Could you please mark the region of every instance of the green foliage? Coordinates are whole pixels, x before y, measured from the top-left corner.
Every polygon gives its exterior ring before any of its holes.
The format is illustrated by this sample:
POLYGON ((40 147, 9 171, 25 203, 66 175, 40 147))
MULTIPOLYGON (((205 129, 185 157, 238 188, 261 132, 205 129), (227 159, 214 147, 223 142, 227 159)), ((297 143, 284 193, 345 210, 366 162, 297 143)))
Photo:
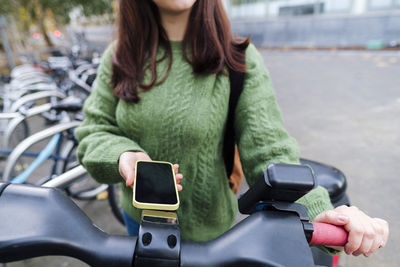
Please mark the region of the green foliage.
POLYGON ((0 0, 0 15, 6 15, 12 12, 15 5, 15 1, 13 0, 0 0))
POLYGON ((58 23, 68 23, 70 11, 75 8, 82 8, 84 15, 88 16, 93 15, 99 15, 112 12, 112 7, 111 5, 114 0, 0 0, 0 14, 3 14, 13 16, 19 19, 20 9, 25 9, 33 21, 36 21, 42 18, 42 16, 46 16, 46 12, 51 11, 51 12, 58 23))
POLYGON ((68 23, 70 19, 69 15, 72 10, 76 8, 81 9, 85 16, 100 15, 108 13, 112 13, 112 4, 114 0, 0 0, 0 15, 4 15, 14 19, 12 20, 16 22, 18 29, 29 34, 33 24, 37 27, 35 30, 40 30, 48 46, 52 46, 52 43, 47 33, 48 31, 49 25, 63 25, 68 23))
POLYGON ((103 14, 112 13, 112 4, 113 0, 93 0, 89 1, 85 0, 74 0, 78 6, 79 4, 83 9, 84 15, 86 16, 95 15, 99 15, 103 14))

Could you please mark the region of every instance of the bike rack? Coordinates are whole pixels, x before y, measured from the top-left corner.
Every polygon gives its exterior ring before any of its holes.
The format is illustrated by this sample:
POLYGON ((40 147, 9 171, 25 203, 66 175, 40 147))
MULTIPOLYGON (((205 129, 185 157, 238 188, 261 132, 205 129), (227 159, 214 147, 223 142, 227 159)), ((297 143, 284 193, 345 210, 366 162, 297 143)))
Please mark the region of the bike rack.
POLYGON ((32 145, 40 141, 50 137, 57 133, 79 126, 82 123, 79 121, 72 121, 65 123, 59 124, 32 135, 21 142, 13 151, 8 158, 4 169, 3 178, 4 181, 9 181, 11 177, 12 170, 14 166, 19 158, 24 152, 26 150, 32 145))
POLYGON ((42 186, 45 187, 61 188, 67 185, 76 180, 87 173, 86 169, 81 165, 77 166, 78 167, 73 168, 43 184, 42 186))
MULTIPOLYGON (((56 177, 45 183, 41 186, 45 187, 62 188, 69 185, 87 173, 86 169, 81 165, 78 166, 73 168, 56 177)), ((94 190, 93 190, 86 192, 80 193, 80 197, 87 198, 93 197, 106 190, 110 186, 107 184, 103 184, 94 190)))
POLYGON ((19 114, 21 113, 15 112, 11 112, 13 113, 0 113, 0 120, 7 120, 15 118, 21 115, 19 114))
POLYGON ((22 97, 13 103, 10 109, 10 112, 14 112, 18 111, 18 109, 26 103, 32 101, 38 100, 44 98, 50 97, 54 97, 61 98, 61 99, 66 97, 66 95, 61 92, 57 91, 42 91, 44 92, 31 93, 33 94, 26 95, 22 97))
POLYGON ((35 76, 31 78, 22 80, 20 79, 16 79, 12 80, 10 84, 12 88, 21 88, 32 85, 39 84, 49 84, 52 82, 48 77, 44 78, 35 76))
POLYGON ((7 128, 4 134, 3 139, 3 147, 8 148, 9 146, 10 139, 17 126, 25 119, 39 114, 49 110, 51 109, 51 105, 52 104, 48 103, 29 109, 26 113, 27 114, 20 114, 16 117, 14 118, 8 123, 7 128))

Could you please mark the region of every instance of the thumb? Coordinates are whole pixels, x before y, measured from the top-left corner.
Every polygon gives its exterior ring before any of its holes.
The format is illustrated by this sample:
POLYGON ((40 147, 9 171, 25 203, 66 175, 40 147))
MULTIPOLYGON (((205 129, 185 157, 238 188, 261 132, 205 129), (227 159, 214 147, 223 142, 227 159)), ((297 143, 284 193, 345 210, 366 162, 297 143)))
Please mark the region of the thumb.
POLYGON ((121 175, 125 180, 126 184, 126 186, 133 186, 134 180, 134 173, 135 171, 133 167, 132 169, 132 164, 130 164, 130 160, 129 159, 121 158, 119 164, 119 171, 121 175))
POLYGON ((126 180, 126 186, 128 187, 132 187, 134 182, 134 169, 132 168, 125 168, 124 172, 126 180))
POLYGON ((349 221, 349 217, 345 215, 333 210, 329 210, 318 215, 314 220, 316 222, 320 222, 332 224, 337 225, 346 225, 349 221))

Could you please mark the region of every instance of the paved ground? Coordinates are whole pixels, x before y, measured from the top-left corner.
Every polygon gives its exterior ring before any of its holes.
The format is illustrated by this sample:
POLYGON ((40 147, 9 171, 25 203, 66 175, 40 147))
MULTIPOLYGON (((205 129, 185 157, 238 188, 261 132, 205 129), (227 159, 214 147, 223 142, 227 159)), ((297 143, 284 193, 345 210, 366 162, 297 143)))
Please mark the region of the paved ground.
MULTIPOLYGON (((269 69, 285 121, 285 125, 291 134, 298 140, 303 157, 325 162, 338 167, 347 175, 349 185, 348 190, 352 203, 358 206, 371 215, 387 219, 391 225, 391 235, 387 247, 369 258, 344 256, 341 261, 341 266, 354 267, 381 266, 385 267, 398 266, 400 246, 396 240, 400 240, 400 231, 398 222, 400 218, 398 205, 400 188, 398 173, 400 158, 400 53, 395 53, 328 51, 268 51, 262 50, 262 54, 269 69)), ((78 203, 95 223, 107 232, 121 234, 125 231, 110 214, 109 207, 105 201, 95 201, 78 203)), ((38 259, 10 264, 6 266, 87 266, 80 262, 64 257, 47 257, 38 259)))
POLYGON ((348 193, 353 204, 366 211, 369 215, 384 218, 390 222, 391 234, 387 247, 369 258, 344 256, 342 262, 342 266, 398 266, 400 246, 397 241, 400 237, 398 204, 400 187, 398 170, 400 158, 400 53, 345 52, 272 52, 264 51, 263 54, 266 64, 269 68, 285 120, 286 127, 299 142, 302 156, 331 164, 340 168, 348 177, 348 193))

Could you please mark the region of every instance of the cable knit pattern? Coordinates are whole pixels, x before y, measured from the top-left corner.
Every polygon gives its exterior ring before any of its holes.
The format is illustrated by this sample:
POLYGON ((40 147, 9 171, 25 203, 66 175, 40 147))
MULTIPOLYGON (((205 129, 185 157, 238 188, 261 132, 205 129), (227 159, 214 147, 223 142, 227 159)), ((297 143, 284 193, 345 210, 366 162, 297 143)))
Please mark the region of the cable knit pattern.
MULTIPOLYGON (((129 103, 114 97, 110 83, 112 58, 115 45, 112 45, 105 51, 93 91, 85 103, 84 109, 86 118, 82 125, 76 129, 75 134, 80 143, 78 149, 78 159, 95 179, 104 183, 116 183, 121 182, 123 190, 121 203, 125 211, 136 220, 140 220, 141 211, 132 206, 132 189, 124 187, 123 180, 118 171, 118 158, 125 151, 144 151, 154 160, 167 161, 180 164, 180 171, 184 177, 182 181, 183 189, 180 193, 181 205, 178 211, 182 238, 186 240, 205 241, 217 237, 230 227, 236 215, 237 209, 237 201, 229 186, 222 157, 222 147, 229 100, 229 77, 224 73, 208 75, 193 73, 191 66, 183 57, 180 42, 171 42, 173 59, 171 71, 166 81, 146 92, 140 92, 141 101, 137 104, 129 103)), ((241 158, 247 181, 252 184, 261 177, 268 164, 273 162, 298 163, 299 152, 296 141, 288 135, 282 125, 282 120, 270 81, 261 56, 252 44, 246 50, 246 63, 248 70, 246 74, 244 88, 239 100, 235 115, 235 129, 241 158)), ((312 207, 312 212, 316 214, 329 207, 329 200, 326 194, 317 193, 322 190, 315 190, 308 195, 305 203, 312 207)), ((160 78, 167 68, 167 61, 162 61, 157 68, 160 78)), ((159 56, 164 52, 159 49, 159 56)), ((149 78, 148 72, 144 77, 149 78)))

